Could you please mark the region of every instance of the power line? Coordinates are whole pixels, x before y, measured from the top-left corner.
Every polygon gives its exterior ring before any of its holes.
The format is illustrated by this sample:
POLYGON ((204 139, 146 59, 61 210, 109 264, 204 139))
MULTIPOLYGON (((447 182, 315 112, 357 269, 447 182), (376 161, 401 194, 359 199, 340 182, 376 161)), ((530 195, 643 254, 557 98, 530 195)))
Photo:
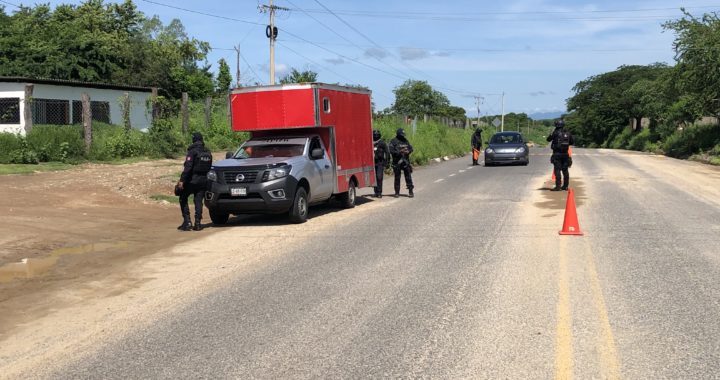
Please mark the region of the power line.
POLYGON ((255 22, 245 20, 229 17, 217 15, 189 9, 161 3, 149 0, 140 0, 142 1, 153 4, 166 7, 191 13, 193 13, 215 18, 244 23, 254 25, 264 26, 266 25, 255 22))
MULTIPOLYGON (((355 47, 360 50, 364 49, 346 37, 337 32, 335 29, 331 28, 324 23, 298 7, 289 0, 285 0, 289 3, 297 8, 318 23, 333 33, 349 43, 350 45, 355 47)), ((384 62, 376 56, 372 54, 372 58, 392 69, 396 70, 398 72, 402 75, 407 75, 398 70, 384 62)))
POLYGON ((19 9, 22 9, 22 7, 23 6, 19 5, 2 0, 0 0, 0 3, 3 3, 8 5, 13 6, 19 9))
MULTIPOLYGON (((385 10, 381 11, 345 10, 336 10, 331 12, 326 9, 308 9, 307 12, 316 13, 332 13, 350 16, 370 17, 379 18, 417 18, 421 17, 430 18, 460 18, 476 16, 507 15, 553 15, 576 14, 592 14, 615 13, 639 13, 669 11, 677 11, 681 7, 669 7, 665 8, 646 8, 603 10, 569 10, 547 11, 495 11, 473 12, 448 12, 426 11, 400 11, 394 12, 385 10)), ((700 9, 717 8, 717 6, 706 6, 682 7, 685 9, 700 9)))

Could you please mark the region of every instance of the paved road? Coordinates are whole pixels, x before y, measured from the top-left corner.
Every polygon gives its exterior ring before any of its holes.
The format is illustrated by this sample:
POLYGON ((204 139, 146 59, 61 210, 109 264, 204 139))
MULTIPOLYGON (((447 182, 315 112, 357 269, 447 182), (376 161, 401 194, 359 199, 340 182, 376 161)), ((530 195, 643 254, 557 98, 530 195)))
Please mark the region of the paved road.
MULTIPOLYGON (((571 172, 583 237, 559 237, 567 193, 548 192, 550 171, 546 152, 536 150, 529 167, 468 167, 468 157, 416 170, 416 198, 370 200, 350 211, 353 221, 312 231, 301 244, 291 246, 251 270, 237 271, 223 286, 164 316, 161 322, 131 332, 124 338, 67 365, 52 376, 62 378, 512 378, 673 378, 716 379, 720 377, 720 201, 709 189, 694 191, 694 184, 675 181, 635 163, 654 158, 606 151, 577 150, 571 172)), ((214 236, 243 231, 242 224, 214 236)), ((667 160, 681 170, 693 164, 667 160)), ((285 226, 279 225, 277 239, 282 239, 285 226)), ((393 188, 389 177, 386 194, 393 188)), ((712 180, 720 186, 719 174, 712 180)))

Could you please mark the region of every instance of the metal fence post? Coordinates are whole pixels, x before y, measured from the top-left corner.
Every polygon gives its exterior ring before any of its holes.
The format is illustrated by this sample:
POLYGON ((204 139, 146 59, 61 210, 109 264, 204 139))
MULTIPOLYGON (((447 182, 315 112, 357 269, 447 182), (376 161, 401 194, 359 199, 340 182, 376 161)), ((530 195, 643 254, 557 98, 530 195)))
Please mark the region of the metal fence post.
POLYGON ((90 152, 92 141, 92 118, 90 98, 87 93, 82 93, 82 107, 83 111, 82 115, 84 131, 85 152, 87 156, 90 152))
POLYGON ((33 105, 32 104, 32 100, 34 85, 30 84, 25 84, 24 103, 24 110, 23 114, 24 122, 24 127, 26 135, 29 134, 33 127, 32 109, 33 105))
POLYGON ((213 98, 211 96, 207 96, 205 102, 205 129, 209 129, 210 128, 211 120, 212 102, 213 98))

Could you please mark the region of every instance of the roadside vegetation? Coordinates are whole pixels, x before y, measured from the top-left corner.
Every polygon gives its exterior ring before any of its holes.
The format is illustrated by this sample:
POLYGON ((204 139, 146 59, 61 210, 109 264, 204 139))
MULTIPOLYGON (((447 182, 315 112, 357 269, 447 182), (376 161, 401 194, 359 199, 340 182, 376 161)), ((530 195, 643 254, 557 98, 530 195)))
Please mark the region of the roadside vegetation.
POLYGON ((576 84, 574 88, 575 94, 568 101, 567 123, 576 137, 576 142, 583 146, 646 151, 686 159, 695 159, 714 164, 720 163, 720 91, 720 51, 717 47, 720 40, 720 20, 716 12, 697 17, 686 12, 681 19, 665 23, 664 28, 675 33, 674 47, 677 63, 673 66, 661 63, 644 66, 621 66, 617 70, 593 76, 576 84))

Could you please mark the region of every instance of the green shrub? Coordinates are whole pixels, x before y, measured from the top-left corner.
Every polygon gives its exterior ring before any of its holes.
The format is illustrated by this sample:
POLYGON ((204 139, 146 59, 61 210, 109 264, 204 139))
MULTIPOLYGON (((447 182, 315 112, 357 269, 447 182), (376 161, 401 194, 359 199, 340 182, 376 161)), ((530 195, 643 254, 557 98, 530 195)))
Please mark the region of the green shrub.
POLYGON ((6 164, 11 162, 11 153, 21 148, 21 136, 12 133, 2 132, 0 135, 0 163, 6 164))
POLYGON ((627 149, 631 150, 642 151, 648 151, 647 146, 657 141, 658 136, 649 129, 646 128, 635 134, 629 140, 627 145, 627 149))
POLYGON ((71 158, 80 158, 84 156, 84 146, 83 127, 79 125, 72 125, 68 126, 64 125, 35 125, 27 136, 27 142, 31 149, 37 152, 38 158, 41 162, 56 161, 66 161, 71 158), (65 143, 64 149, 61 145, 65 143))
POLYGON ((186 146, 184 136, 180 133, 179 128, 175 128, 172 123, 168 120, 161 119, 154 122, 149 131, 147 136, 152 147, 152 151, 153 155, 165 158, 173 158, 183 151, 186 146))
POLYGON ((633 131, 629 128, 624 128, 621 132, 615 135, 608 145, 609 148, 614 149, 627 149, 630 141, 633 136, 633 131))
POLYGON ((150 155, 151 149, 146 134, 134 129, 126 130, 122 127, 103 124, 99 124, 93 127, 93 141, 89 158, 95 160, 103 161, 140 156, 150 155))
POLYGON ((683 130, 678 130, 666 139, 663 144, 663 149, 668 156, 679 158, 688 158, 693 154, 698 153, 702 150, 708 150, 720 143, 720 125, 694 125, 688 127, 683 130))
POLYGON ((10 153, 10 163, 19 164, 39 164, 38 154, 30 148, 25 137, 19 137, 20 147, 10 153))

